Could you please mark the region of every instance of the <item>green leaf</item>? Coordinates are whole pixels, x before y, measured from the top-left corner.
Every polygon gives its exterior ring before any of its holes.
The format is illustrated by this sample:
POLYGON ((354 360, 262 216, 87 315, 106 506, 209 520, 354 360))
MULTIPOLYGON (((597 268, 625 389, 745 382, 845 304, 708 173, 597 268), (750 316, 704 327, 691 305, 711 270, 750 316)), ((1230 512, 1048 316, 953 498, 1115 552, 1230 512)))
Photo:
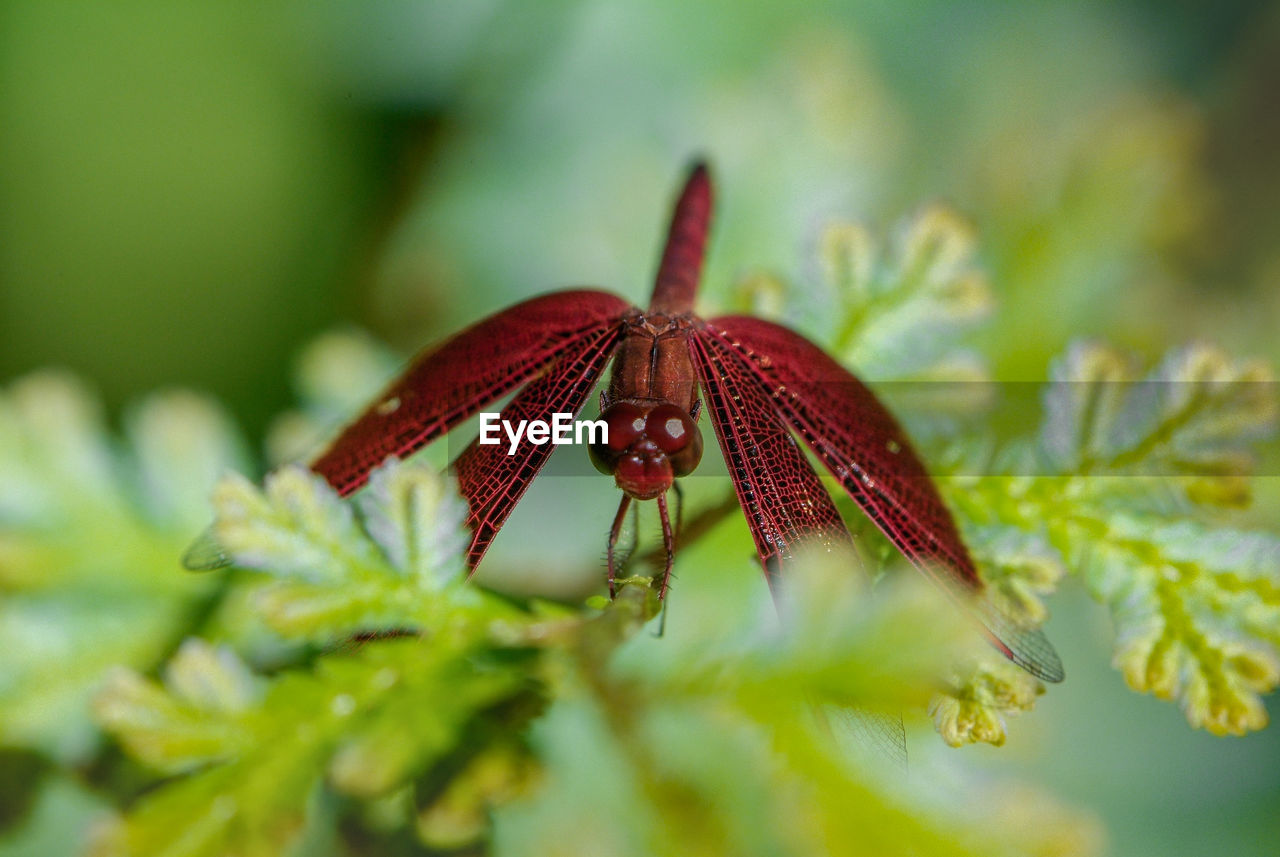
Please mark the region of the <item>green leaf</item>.
POLYGON ((438 474, 424 468, 404 467, 389 463, 370 473, 368 488, 359 496, 359 505, 364 514, 365 528, 393 567, 413 577, 424 588, 436 588, 453 579, 463 571, 461 559, 470 542, 469 533, 464 524, 468 510, 450 486, 438 474))
MULTIPOLYGON (((811 702, 853 702, 877 710, 928 697, 941 667, 964 637, 965 620, 925 584, 891 589, 873 599, 849 572, 847 556, 812 556, 790 580, 781 623, 760 629, 758 615, 738 620, 736 633, 729 617, 707 617, 713 633, 685 632, 658 642, 641 635, 629 639, 612 663, 600 663, 591 651, 572 651, 556 702, 534 728, 532 742, 545 767, 543 788, 497 812, 494 850, 509 855, 600 853, 617 854, 964 854, 1018 852, 981 812, 967 818, 938 808, 970 799, 905 787, 899 771, 884 773, 842 753, 830 723, 811 702)), ((1043 822, 1024 847, 1031 851, 1060 836, 1083 848, 1081 819, 1061 817, 1043 822)), ((736 575, 718 584, 736 591, 750 584, 736 575)), ((741 607, 741 592, 727 592, 723 604, 741 607)), ((1011 704, 1007 696, 993 696, 992 703, 1011 704)))
POLYGON ((285 577, 295 577, 311 581, 332 581, 377 564, 378 558, 356 522, 352 509, 335 494, 322 477, 300 466, 290 465, 268 474, 262 490, 235 474, 220 481, 214 493, 216 539, 236 564, 285 577))
POLYGON ((985 657, 972 659, 953 668, 946 690, 935 695, 929 706, 929 714, 933 717, 936 729, 946 743, 954 747, 980 742, 1000 746, 1007 738, 1006 718, 1031 709, 1037 696, 1044 693, 1043 685, 1027 673, 1005 660, 985 657))
POLYGON ((1080 575, 1091 594, 1110 608, 1116 632, 1114 662, 1132 688, 1180 702, 1190 723, 1220 734, 1242 734, 1267 723, 1261 695, 1275 689, 1280 675, 1280 543, 1275 535, 1212 525, 1197 515, 1195 504, 1246 505, 1253 443, 1275 429, 1276 401, 1268 370, 1254 362, 1234 362, 1216 349, 1201 345, 1177 350, 1144 379, 1134 361, 1103 345, 1078 343, 1055 366, 1040 437, 1044 458, 1055 470, 1049 477, 1003 476, 958 479, 944 485, 962 515, 995 595, 1033 620, 1044 618, 1034 594, 1051 587, 1058 564, 1080 575))
POLYGON ((302 833, 309 798, 325 781, 344 793, 365 797, 387 793, 408 783, 429 764, 455 752, 482 715, 519 721, 537 709, 495 705, 527 694, 528 677, 519 663, 483 668, 483 625, 476 625, 472 633, 430 640, 386 640, 322 657, 309 672, 290 671, 274 679, 263 694, 244 694, 245 684, 239 664, 208 649, 180 657, 166 689, 130 674, 120 674, 98 702, 101 723, 142 759, 166 770, 182 770, 204 762, 212 765, 147 795, 100 839, 96 853, 189 855, 276 854, 302 833), (231 687, 232 704, 222 695, 209 696, 203 689, 215 684, 231 687))
POLYGON ((261 684, 229 649, 214 647, 195 639, 187 641, 167 669, 164 687, 122 667, 112 671, 94 701, 94 717, 103 728, 113 732, 135 757, 164 773, 177 773, 235 756, 247 746, 250 736, 242 714, 251 708, 261 695, 261 684))
POLYGON ((1045 397, 1041 444, 1053 465, 1063 473, 1089 473, 1096 462, 1106 460, 1115 454, 1115 437, 1124 407, 1126 384, 1133 376, 1133 367, 1122 354, 1106 346, 1095 343, 1077 343, 1049 369, 1051 382, 1045 397))
POLYGON ((431 468, 392 459, 372 473, 369 487, 358 499, 361 516, 317 475, 293 464, 269 475, 262 490, 240 477, 227 477, 215 490, 216 519, 213 530, 217 543, 238 565, 267 572, 278 579, 254 591, 250 603, 271 628, 284 637, 332 642, 366 631, 415 629, 432 625, 444 611, 468 604, 487 610, 475 589, 462 580, 463 554, 470 540, 462 523, 467 509, 455 489, 431 468))
POLYGON ((1275 431, 1277 404, 1272 375, 1266 366, 1255 361, 1235 362, 1218 349, 1200 344, 1173 351, 1150 375, 1138 382, 1133 362, 1112 350, 1096 344, 1078 344, 1053 369, 1053 384, 1046 399, 1042 444, 1051 461, 1063 472, 1227 477, 1247 474, 1253 467, 1247 445, 1275 431))
POLYGON ((839 358, 872 379, 921 377, 944 358, 961 332, 989 316, 994 304, 986 279, 973 267, 975 237, 971 227, 946 208, 928 207, 902 225, 883 262, 877 258, 873 243, 861 227, 842 225, 828 227, 819 242, 824 278, 844 308, 831 345, 839 358))
POLYGON ((1066 571, 1061 557, 1041 534, 1028 532, 1012 527, 970 528, 973 533, 969 545, 980 567, 990 600, 997 611, 1032 627, 1039 627, 1048 619, 1048 610, 1040 597, 1054 592, 1066 571))
POLYGON ((204 520, 208 513, 209 487, 230 468, 248 460, 242 442, 224 411, 209 399, 187 391, 174 391, 150 395, 128 412, 126 419, 126 428, 136 461, 140 498, 151 520, 177 529, 187 529, 204 520))
POLYGON ((181 545, 205 514, 199 497, 207 493, 214 474, 239 463, 240 445, 223 411, 205 398, 181 391, 154 395, 131 413, 126 445, 108 437, 98 402, 80 382, 63 373, 39 372, 0 392, 0 651, 0 732, 10 744, 39 748, 63 759, 83 758, 97 746, 86 704, 112 666, 153 667, 185 631, 191 609, 208 597, 215 580, 176 574, 181 545))
POLYGON ((1181 702, 1190 722, 1218 734, 1239 734, 1264 727, 1268 718, 1260 696, 1280 684, 1280 539, 1262 534, 1208 529, 1194 522, 1163 523, 1148 517, 1116 515, 1093 543, 1084 577, 1092 593, 1110 606, 1117 630, 1115 662, 1132 688, 1181 702))

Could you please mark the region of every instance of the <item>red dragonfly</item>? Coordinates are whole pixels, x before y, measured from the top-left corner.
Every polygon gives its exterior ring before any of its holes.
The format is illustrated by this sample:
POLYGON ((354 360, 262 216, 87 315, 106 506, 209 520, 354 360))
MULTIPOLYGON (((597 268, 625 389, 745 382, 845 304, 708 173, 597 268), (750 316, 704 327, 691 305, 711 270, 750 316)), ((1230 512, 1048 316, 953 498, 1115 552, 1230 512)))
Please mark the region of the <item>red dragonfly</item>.
MULTIPOLYGON (((994 644, 1007 657, 1043 680, 1060 681, 1064 672, 1053 647, 1039 631, 1023 627, 981 597, 982 582, 949 512, 901 428, 870 390, 811 342, 783 326, 748 316, 701 318, 693 310, 712 210, 712 185, 705 165, 699 163, 692 168, 676 205, 648 310, 603 290, 567 290, 535 297, 485 319, 422 353, 310 466, 344 496, 356 491, 388 456, 406 457, 506 394, 519 391, 500 414, 503 421, 551 420, 556 412, 578 414, 611 359, 613 376, 599 400, 608 440, 590 445, 590 455, 597 468, 612 475, 623 496, 608 539, 608 576, 612 595, 619 536, 631 501, 657 500, 666 559, 658 593, 665 595, 676 550, 666 496, 674 481, 697 468, 703 449, 697 423, 703 398, 771 589, 800 545, 844 546, 852 539, 829 494, 792 434, 797 436, 906 558, 976 610, 994 644)), ((510 455, 506 445, 480 444, 477 438, 452 464, 469 508, 469 568, 473 570, 554 447, 523 442, 510 455)))

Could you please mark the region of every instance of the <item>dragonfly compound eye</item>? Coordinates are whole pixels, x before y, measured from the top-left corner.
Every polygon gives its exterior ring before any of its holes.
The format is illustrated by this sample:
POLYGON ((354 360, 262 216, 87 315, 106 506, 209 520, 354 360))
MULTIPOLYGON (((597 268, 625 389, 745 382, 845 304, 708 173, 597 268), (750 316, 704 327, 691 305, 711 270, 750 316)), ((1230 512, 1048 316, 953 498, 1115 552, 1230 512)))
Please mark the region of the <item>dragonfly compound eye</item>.
POLYGON ((676 453, 689 445, 697 430, 690 416, 683 409, 671 404, 661 404, 649 412, 644 429, 646 436, 665 452, 669 454, 676 453))
POLYGON ((608 432, 607 448, 620 453, 632 445, 644 431, 646 426, 644 412, 636 405, 624 402, 619 402, 610 407, 600 417, 607 424, 608 432))
POLYGON ((594 465, 602 472, 612 474, 619 456, 634 444, 643 434, 645 427, 645 413, 634 404, 619 401, 602 413, 600 418, 607 425, 607 441, 590 444, 588 452, 594 465))
POLYGON ((672 404, 661 404, 649 411, 645 426, 645 437, 668 457, 675 477, 689 475, 697 466, 701 457, 703 444, 701 434, 688 412, 672 404))

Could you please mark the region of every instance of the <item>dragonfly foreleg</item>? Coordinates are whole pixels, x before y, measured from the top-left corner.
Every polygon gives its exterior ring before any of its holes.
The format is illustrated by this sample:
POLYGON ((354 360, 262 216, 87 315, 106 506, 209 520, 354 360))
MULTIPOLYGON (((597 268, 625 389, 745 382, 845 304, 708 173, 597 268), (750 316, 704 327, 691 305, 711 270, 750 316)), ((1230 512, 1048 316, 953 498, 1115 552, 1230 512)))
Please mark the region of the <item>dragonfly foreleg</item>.
POLYGON ((675 537, 678 541, 682 531, 683 517, 684 495, 683 489, 679 482, 673 482, 672 487, 674 491, 676 499, 675 508, 675 522, 674 531, 675 537))
POLYGON ((608 591, 611 599, 616 596, 615 584, 616 572, 616 548, 625 520, 626 514, 632 498, 624 493, 610 530, 607 547, 608 591))
POLYGON ((667 592, 675 554, 675 539, 670 519, 665 492, 656 496, 662 529, 665 558, 664 569, 662 573, 658 596, 661 601, 667 592))

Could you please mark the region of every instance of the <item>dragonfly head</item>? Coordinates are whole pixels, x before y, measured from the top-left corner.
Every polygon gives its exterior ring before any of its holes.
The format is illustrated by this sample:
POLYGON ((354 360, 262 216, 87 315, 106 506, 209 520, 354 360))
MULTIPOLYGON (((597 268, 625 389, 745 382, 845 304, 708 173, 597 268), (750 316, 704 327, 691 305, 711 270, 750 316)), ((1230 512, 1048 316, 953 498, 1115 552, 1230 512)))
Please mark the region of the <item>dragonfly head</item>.
POLYGON ((686 475, 696 468, 702 453, 702 435, 688 412, 671 403, 619 401, 607 408, 601 416, 607 427, 607 439, 591 444, 589 448, 592 461, 601 472, 612 474, 619 488, 633 498, 642 500, 655 498, 670 488, 674 478, 686 475))

